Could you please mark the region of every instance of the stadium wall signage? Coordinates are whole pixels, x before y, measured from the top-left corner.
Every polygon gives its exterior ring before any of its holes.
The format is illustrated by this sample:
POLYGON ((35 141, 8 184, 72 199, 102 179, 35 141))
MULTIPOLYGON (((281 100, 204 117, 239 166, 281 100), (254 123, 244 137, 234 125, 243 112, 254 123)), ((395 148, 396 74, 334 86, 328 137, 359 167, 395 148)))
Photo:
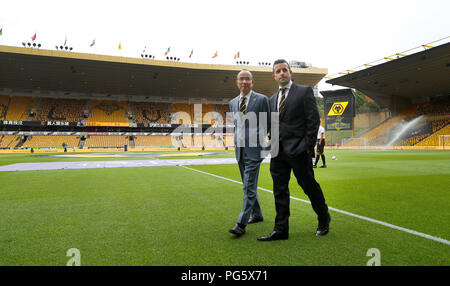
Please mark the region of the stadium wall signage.
MULTIPOLYGON (((4 120, 0 122, 0 126, 8 125, 11 126, 35 126, 33 127, 42 126, 58 126, 81 127, 91 126, 106 127, 123 127, 140 128, 144 127, 148 128, 157 127, 162 127, 175 128, 181 126, 191 128, 210 127, 212 124, 178 124, 156 123, 134 123, 134 124, 118 122, 77 122, 55 121, 22 121, 4 120)), ((235 125, 217 125, 216 128, 233 128, 235 125)))
POLYGON ((325 130, 328 131, 353 130, 353 118, 355 115, 355 98, 353 93, 351 89, 339 89, 341 90, 320 91, 324 99, 325 130))

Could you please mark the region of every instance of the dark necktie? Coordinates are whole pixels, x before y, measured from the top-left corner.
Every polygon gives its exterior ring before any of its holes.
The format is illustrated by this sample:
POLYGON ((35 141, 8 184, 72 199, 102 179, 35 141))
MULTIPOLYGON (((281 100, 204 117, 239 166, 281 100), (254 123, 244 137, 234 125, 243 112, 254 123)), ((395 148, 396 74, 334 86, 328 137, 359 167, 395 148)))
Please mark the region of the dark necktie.
POLYGON ((246 102, 246 97, 242 97, 241 100, 240 106, 239 108, 240 112, 244 113, 247 107, 246 102))
POLYGON ((279 90, 281 91, 281 97, 278 110, 280 115, 285 106, 286 92, 287 88, 283 88, 279 90))

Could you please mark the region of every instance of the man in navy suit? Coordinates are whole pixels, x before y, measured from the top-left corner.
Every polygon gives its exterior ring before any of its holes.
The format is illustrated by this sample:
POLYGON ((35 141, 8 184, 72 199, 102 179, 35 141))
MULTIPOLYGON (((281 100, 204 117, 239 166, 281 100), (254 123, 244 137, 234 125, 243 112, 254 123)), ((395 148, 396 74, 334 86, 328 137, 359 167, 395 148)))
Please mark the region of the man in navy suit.
POLYGON ((254 83, 253 76, 249 70, 242 70, 237 74, 236 84, 240 91, 239 95, 230 101, 229 106, 234 118, 234 132, 235 154, 238 164, 243 184, 243 205, 235 226, 228 231, 237 236, 244 234, 247 224, 255 223, 263 221, 263 216, 257 192, 257 188, 260 165, 264 158, 264 152, 266 134, 270 127, 270 115, 269 98, 252 90, 254 83))
POLYGON ((273 77, 279 85, 279 89, 270 99, 270 106, 271 112, 278 112, 279 124, 279 136, 271 136, 271 144, 274 145, 274 140, 278 140, 278 156, 272 156, 270 164, 270 170, 273 181, 273 190, 275 202, 276 214, 274 230, 268 235, 257 238, 261 241, 288 239, 289 233, 290 199, 289 183, 292 170, 298 183, 309 198, 313 209, 318 218, 318 227, 316 231, 317 236, 326 235, 329 231, 330 216, 321 187, 314 178, 312 159, 317 134, 320 122, 320 118, 312 88, 308 86, 298 85, 291 80, 292 72, 288 63, 284 60, 276 60, 273 65, 273 77))

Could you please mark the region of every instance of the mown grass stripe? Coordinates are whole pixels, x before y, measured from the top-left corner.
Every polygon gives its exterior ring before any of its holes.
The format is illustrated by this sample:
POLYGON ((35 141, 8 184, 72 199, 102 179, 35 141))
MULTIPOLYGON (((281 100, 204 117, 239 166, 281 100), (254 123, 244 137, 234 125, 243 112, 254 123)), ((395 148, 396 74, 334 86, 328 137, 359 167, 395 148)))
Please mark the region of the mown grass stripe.
MULTIPOLYGON (((385 222, 356 214, 342 210, 331 207, 327 207, 331 210, 343 214, 357 218, 363 220, 378 224, 394 229, 398 230, 414 235, 421 237, 438 242, 448 245, 450 245, 450 241, 442 238, 437 237, 423 233, 413 230, 398 226, 385 222)), ((210 173, 198 170, 184 166, 179 166, 186 169, 187 169, 207 175, 239 184, 243 184, 241 182, 224 177, 220 176, 210 173)), ((291 199, 299 201, 310 204, 309 201, 294 197, 290 196, 291 199)), ((258 189, 268 192, 273 193, 272 191, 258 186, 258 189)))

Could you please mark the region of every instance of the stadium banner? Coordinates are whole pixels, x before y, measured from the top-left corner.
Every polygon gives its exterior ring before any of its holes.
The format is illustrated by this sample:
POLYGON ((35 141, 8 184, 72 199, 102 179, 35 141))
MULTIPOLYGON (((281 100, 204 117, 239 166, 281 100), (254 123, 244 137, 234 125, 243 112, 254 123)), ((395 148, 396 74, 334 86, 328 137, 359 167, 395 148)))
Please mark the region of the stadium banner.
POLYGON ((86 126, 104 126, 121 127, 129 127, 129 123, 127 121, 126 123, 122 122, 86 122, 86 126))
POLYGON ((45 122, 37 121, 23 121, 21 125, 24 126, 28 126, 35 127, 45 125, 45 122))
POLYGON ((30 126, 34 127, 41 126, 59 126, 84 127, 85 125, 81 122, 75 122, 55 121, 20 121, 6 120, 2 120, 4 121, 0 121, 0 125, 5 125, 26 126, 30 126))
POLYGON ((60 121, 47 121, 46 124, 48 126, 70 126, 70 122, 60 121))
POLYGON ((7 120, 2 120, 4 121, 0 121, 0 125, 23 125, 23 121, 19 121, 7 120))
POLYGON ((324 99, 324 106, 325 128, 326 132, 327 131, 353 130, 353 118, 355 115, 355 98, 353 93, 351 89, 342 89, 338 90, 320 91, 324 99))

